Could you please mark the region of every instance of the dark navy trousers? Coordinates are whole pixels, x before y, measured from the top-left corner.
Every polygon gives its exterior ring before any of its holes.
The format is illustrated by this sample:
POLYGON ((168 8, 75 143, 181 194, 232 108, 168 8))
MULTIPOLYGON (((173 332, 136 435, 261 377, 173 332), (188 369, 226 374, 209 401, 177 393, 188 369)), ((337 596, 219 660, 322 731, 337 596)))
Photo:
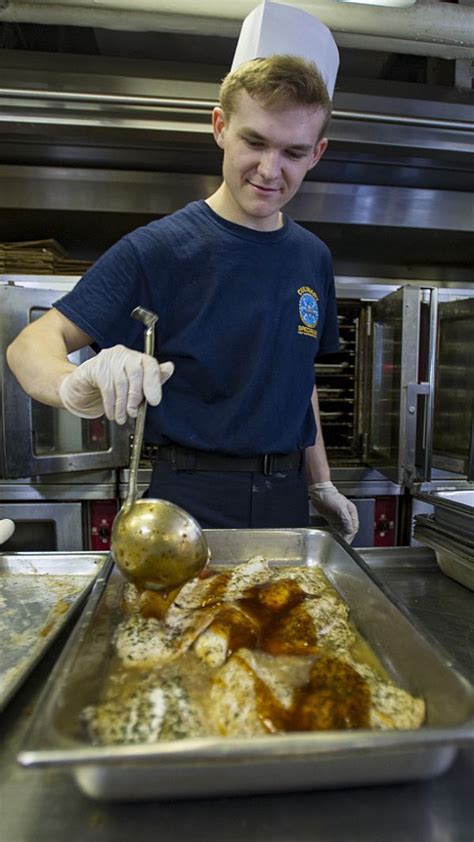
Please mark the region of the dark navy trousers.
POLYGON ((261 473, 237 471, 205 471, 175 470, 170 462, 158 461, 154 465, 150 486, 147 496, 164 499, 177 504, 194 516, 203 528, 288 528, 307 527, 309 523, 309 508, 307 486, 304 470, 285 473, 276 473, 266 476, 261 473))

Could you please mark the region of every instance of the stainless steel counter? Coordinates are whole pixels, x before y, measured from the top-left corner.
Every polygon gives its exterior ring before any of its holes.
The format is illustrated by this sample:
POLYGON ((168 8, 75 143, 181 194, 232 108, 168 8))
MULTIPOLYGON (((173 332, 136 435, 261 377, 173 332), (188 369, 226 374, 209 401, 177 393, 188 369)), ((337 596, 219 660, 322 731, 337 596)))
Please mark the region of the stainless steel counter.
MULTIPOLYGON (((7 842, 119 842, 146 840, 156 836, 162 842, 185 840, 219 842, 268 840, 272 842, 305 842, 309 840, 354 840, 396 842, 473 842, 474 800, 472 796, 474 775, 474 751, 461 751, 452 767, 441 777, 424 783, 276 795, 156 803, 103 805, 88 800, 82 796, 67 772, 19 768, 15 759, 40 691, 60 650, 59 644, 49 654, 3 714, 1 724, 5 742, 1 750, 0 801, 2 808, 2 841, 7 842)), ((450 654, 467 677, 474 682, 474 598, 471 592, 444 576, 438 569, 432 552, 421 548, 371 549, 361 553, 379 578, 409 610, 415 618, 450 654)))

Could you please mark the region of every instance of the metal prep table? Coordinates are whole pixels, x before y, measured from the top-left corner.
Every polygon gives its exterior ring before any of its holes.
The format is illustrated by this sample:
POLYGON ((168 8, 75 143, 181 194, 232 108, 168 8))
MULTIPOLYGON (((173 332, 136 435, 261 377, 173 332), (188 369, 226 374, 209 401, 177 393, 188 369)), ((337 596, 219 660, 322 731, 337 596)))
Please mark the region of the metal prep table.
MULTIPOLYGON (((1 839, 5 842, 127 842, 157 838, 162 842, 186 840, 213 842, 240 840, 274 842, 304 842, 308 840, 330 840, 388 842, 472 842, 474 835, 474 750, 460 752, 452 767, 441 777, 422 783, 347 789, 291 794, 152 803, 106 805, 87 800, 76 787, 71 776, 65 771, 20 768, 15 760, 39 694, 60 650, 61 641, 47 656, 4 712, 1 720, 3 741, 0 758, 1 839)), ((408 608, 414 617, 450 653, 466 676, 474 683, 474 602, 472 592, 444 576, 438 569, 433 551, 422 548, 391 548, 358 551, 380 578, 408 608)))

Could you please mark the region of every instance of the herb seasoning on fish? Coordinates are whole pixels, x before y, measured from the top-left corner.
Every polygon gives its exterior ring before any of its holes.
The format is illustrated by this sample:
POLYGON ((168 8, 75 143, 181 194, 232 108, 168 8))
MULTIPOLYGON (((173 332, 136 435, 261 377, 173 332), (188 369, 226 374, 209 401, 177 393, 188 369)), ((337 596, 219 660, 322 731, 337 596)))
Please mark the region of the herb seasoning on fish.
POLYGON ((272 567, 259 555, 234 568, 186 583, 169 602, 126 585, 123 601, 124 618, 117 627, 114 640, 115 654, 99 703, 85 708, 82 718, 92 741, 99 744, 155 741, 200 736, 246 737, 295 731, 366 728, 418 728, 425 717, 425 703, 395 685, 351 623, 346 605, 318 567, 272 567))

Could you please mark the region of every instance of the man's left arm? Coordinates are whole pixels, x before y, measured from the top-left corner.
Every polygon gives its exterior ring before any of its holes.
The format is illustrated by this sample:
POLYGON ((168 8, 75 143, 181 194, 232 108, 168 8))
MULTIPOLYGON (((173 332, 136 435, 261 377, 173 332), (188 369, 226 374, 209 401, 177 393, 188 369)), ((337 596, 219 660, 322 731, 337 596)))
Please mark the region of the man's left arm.
POLYGON ((305 450, 305 467, 309 497, 316 510, 328 521, 329 525, 349 543, 354 539, 359 527, 357 509, 353 503, 337 491, 330 478, 330 471, 321 426, 318 395, 315 385, 312 395, 311 402, 315 418, 317 431, 315 444, 305 450))

